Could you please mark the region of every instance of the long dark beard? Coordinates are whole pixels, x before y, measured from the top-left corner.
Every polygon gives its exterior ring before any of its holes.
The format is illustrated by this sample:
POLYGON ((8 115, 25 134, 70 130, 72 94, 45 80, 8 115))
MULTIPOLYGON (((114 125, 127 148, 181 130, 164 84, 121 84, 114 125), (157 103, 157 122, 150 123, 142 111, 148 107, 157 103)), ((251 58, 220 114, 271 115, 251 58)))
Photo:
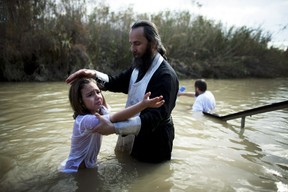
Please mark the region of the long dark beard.
POLYGON ((152 64, 153 55, 150 43, 149 43, 144 54, 141 58, 134 58, 133 61, 133 66, 137 69, 138 69, 140 73, 146 73, 149 68, 152 64))

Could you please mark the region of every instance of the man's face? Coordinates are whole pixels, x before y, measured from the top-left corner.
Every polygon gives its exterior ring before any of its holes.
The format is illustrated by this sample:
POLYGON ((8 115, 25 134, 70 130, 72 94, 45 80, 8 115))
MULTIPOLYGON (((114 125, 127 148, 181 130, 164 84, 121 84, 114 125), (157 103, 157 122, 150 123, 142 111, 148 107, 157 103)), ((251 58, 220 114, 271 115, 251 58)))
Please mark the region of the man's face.
POLYGON ((148 44, 148 40, 145 38, 144 33, 144 28, 142 27, 137 27, 139 28, 132 29, 130 32, 129 37, 129 41, 131 46, 130 49, 135 59, 136 58, 141 58, 145 53, 147 49, 148 44))
POLYGON ((134 61, 133 62, 135 67, 141 70, 145 71, 150 67, 153 56, 152 48, 151 43, 148 42, 144 35, 144 31, 143 27, 138 27, 140 28, 133 29, 130 33, 129 37, 129 41, 131 45, 131 51, 134 57, 134 61))
POLYGON ((195 87, 195 97, 199 96, 200 92, 199 88, 197 87, 195 87))

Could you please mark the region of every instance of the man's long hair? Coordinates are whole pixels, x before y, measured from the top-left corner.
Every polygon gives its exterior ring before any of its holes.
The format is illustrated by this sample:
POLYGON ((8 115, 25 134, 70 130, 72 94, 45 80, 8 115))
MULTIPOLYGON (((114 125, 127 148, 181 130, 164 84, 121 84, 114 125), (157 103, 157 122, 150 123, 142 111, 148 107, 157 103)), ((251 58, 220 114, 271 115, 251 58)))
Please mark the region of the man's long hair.
POLYGON ((141 58, 134 58, 133 62, 133 66, 138 69, 139 69, 139 73, 137 81, 141 79, 145 74, 152 64, 153 56, 152 50, 152 46, 155 45, 157 46, 157 50, 162 56, 166 61, 167 59, 166 55, 165 57, 166 50, 162 44, 158 31, 154 23, 145 20, 141 20, 136 22, 132 25, 131 30, 135 29, 139 27, 143 27, 144 31, 144 35, 148 42, 147 47, 144 54, 141 58))
POLYGON ((141 20, 136 22, 132 25, 131 29, 134 29, 139 27, 143 27, 144 29, 144 35, 148 41, 149 42, 152 44, 153 43, 155 43, 157 47, 157 51, 161 54, 164 59, 167 60, 166 54, 166 50, 162 43, 160 36, 158 32, 158 30, 155 24, 149 21, 145 20, 141 20))

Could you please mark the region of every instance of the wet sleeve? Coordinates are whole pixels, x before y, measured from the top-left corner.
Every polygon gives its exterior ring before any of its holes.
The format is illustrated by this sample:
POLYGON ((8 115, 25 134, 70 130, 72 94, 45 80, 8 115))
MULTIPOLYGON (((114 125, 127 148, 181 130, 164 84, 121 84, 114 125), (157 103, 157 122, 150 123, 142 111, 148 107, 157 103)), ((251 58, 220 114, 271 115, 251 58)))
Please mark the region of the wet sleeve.
MULTIPOLYGON (((99 123, 99 119, 94 115, 85 115, 81 122, 80 123, 80 129, 82 133, 85 131, 92 131, 99 123)), ((104 118, 108 120, 110 119, 110 118, 109 114, 105 114, 107 115, 103 115, 104 118)))
POLYGON ((139 116, 131 118, 126 121, 125 121, 114 123, 113 124, 115 128, 116 134, 124 136, 127 135, 137 135, 139 133, 141 126, 141 120, 139 116))

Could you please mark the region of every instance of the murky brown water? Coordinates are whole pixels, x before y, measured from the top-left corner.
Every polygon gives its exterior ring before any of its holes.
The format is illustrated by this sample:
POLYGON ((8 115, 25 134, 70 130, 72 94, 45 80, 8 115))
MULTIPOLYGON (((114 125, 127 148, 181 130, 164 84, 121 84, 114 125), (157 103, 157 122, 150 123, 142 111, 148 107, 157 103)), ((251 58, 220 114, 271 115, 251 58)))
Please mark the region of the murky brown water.
MULTIPOLYGON (((223 122, 210 118, 199 113, 192 113, 190 109, 195 99, 182 97, 178 98, 176 107, 173 114, 176 131, 172 160, 166 163, 156 165, 140 163, 124 156, 117 156, 113 153, 117 135, 104 136, 98 163, 98 168, 81 171, 75 174, 64 174, 57 171, 60 162, 66 158, 69 152, 73 120, 67 96, 69 86, 62 82, 55 83, 0 83, 0 191, 54 191, 58 192, 85 191, 202 191, 288 191, 288 109, 279 110, 255 115, 251 117, 247 117, 245 129, 240 128, 240 119, 223 122)), ((288 79, 251 79, 247 80, 207 80, 209 89, 215 94, 217 105, 217 113, 224 115, 280 101, 288 100, 288 79)), ((127 95, 104 92, 106 97, 114 112, 123 108, 127 95)), ((194 80, 186 80, 179 83, 186 86, 189 91, 193 91, 194 80)))

